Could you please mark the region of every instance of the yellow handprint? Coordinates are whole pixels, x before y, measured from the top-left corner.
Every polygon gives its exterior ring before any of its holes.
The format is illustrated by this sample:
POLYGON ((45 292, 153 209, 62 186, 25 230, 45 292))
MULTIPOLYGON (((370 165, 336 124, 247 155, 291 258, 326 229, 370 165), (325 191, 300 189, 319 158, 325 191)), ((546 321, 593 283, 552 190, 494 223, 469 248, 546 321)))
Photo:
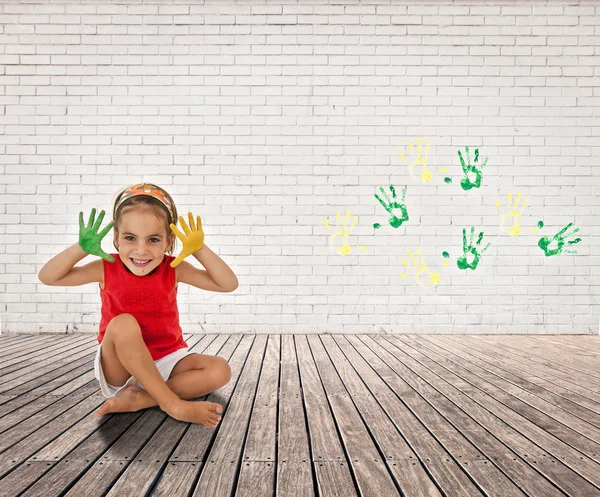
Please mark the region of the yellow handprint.
POLYGON ((190 226, 187 225, 183 217, 179 215, 179 220, 182 227, 187 236, 183 235, 179 229, 174 224, 170 224, 171 229, 183 244, 183 247, 178 257, 171 262, 170 266, 174 268, 178 265, 188 256, 194 253, 202 248, 204 239, 204 234, 202 228, 201 220, 200 216, 197 216, 197 222, 194 224, 194 218, 191 212, 189 212, 188 217, 190 226))
MULTIPOLYGON (((427 166, 427 157, 430 144, 429 140, 425 143, 426 147, 423 156, 422 153, 422 138, 418 138, 417 158, 408 164, 409 173, 412 178, 415 179, 414 170, 414 165, 421 165, 422 168, 420 176, 421 183, 429 183, 433 176, 432 171, 427 166)), ((411 156, 414 154, 413 143, 409 141, 408 146, 408 151, 411 156)), ((408 162, 402 152, 397 153, 404 162, 408 162)), ((445 172, 447 168, 444 168, 439 171, 445 172)))
MULTIPOLYGON (((519 221, 522 213, 526 206, 529 198, 526 197, 519 213, 517 210, 522 194, 520 191, 511 207, 512 198, 512 194, 508 192, 507 208, 510 210, 500 215, 501 223, 501 227, 502 227, 506 219, 512 217, 513 219, 513 224, 508 230, 509 234, 514 237, 518 236, 521 232, 521 226, 519 225, 519 221)), ((496 204, 499 212, 501 210, 500 201, 496 200, 496 204)))
MULTIPOLYGON (((430 271, 423 258, 420 247, 415 250, 419 257, 419 262, 414 258, 411 251, 407 250, 409 256, 412 261, 413 265, 417 267, 417 270, 414 279, 417 284, 422 287, 431 286, 437 286, 441 281, 441 273, 430 271), (425 274, 429 276, 428 286, 421 283, 421 277, 425 274)), ((410 277, 403 273, 399 273, 400 276, 406 279, 410 279, 410 277)), ((403 264, 408 267, 410 264, 406 259, 402 259, 403 264)), ((444 267, 448 265, 448 261, 444 261, 444 267)))
MULTIPOLYGON (((356 224, 358 217, 355 215, 349 230, 346 230, 346 226, 350 215, 350 211, 347 211, 345 220, 342 228, 330 234, 329 239, 329 245, 332 250, 335 250, 334 239, 339 236, 343 236, 343 244, 337 248, 337 251, 340 255, 345 256, 349 255, 351 251, 351 247, 348 241, 350 235, 350 231, 356 224)), ((336 225, 339 226, 340 222, 340 213, 336 211, 336 225)), ((331 227, 327 218, 323 222, 330 232, 331 231, 331 227)), ((366 250, 366 247, 360 247, 360 250, 366 250)))

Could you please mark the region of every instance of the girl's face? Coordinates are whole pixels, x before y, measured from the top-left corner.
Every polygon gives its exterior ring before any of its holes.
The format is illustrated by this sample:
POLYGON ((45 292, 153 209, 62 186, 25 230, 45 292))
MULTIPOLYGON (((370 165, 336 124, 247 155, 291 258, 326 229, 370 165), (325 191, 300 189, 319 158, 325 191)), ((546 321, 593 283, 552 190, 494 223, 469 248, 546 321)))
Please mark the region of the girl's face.
POLYGON ((164 220, 158 218, 152 209, 139 208, 127 209, 120 217, 118 231, 114 234, 115 244, 118 248, 119 257, 123 263, 134 275, 145 276, 151 273, 162 262, 165 252, 169 246, 172 235, 167 234, 164 220))

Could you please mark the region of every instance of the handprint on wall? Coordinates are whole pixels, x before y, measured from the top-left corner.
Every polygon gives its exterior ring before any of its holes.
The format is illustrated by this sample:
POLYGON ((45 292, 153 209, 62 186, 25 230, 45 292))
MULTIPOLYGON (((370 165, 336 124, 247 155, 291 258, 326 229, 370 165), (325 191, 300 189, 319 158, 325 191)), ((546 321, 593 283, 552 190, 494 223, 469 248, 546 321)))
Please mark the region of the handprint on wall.
MULTIPOLYGON (((422 183, 426 183, 430 182, 433 176, 432 170, 427 165, 427 156, 429 151, 430 141, 426 142, 424 152, 422 149, 422 138, 418 138, 416 151, 417 157, 413 160, 409 162, 409 161, 402 152, 397 153, 403 161, 407 163, 409 173, 412 179, 416 179, 415 172, 415 166, 420 167, 420 173, 419 178, 422 183)), ((408 155, 412 158, 415 154, 413 143, 409 141, 408 146, 408 155)), ((439 172, 445 172, 447 168, 442 168, 439 172)), ((449 178, 445 178, 446 182, 448 182, 449 178)))
POLYGON ((465 147, 465 153, 467 161, 466 165, 460 149, 458 153, 463 171, 465 176, 461 180, 461 186, 463 190, 467 191, 473 188, 480 188, 482 181, 482 176, 483 168, 487 165, 488 157, 485 158, 482 164, 479 164, 479 149, 475 149, 474 160, 472 165, 469 151, 469 147, 465 147))
MULTIPOLYGON (((522 194, 520 191, 512 204, 512 194, 508 193, 507 210, 501 214, 500 219, 502 228, 507 218, 512 218, 512 226, 508 229, 508 233, 512 236, 515 237, 521 234, 521 227, 519 223, 521 215, 525 208, 530 197, 525 198, 520 211, 517 211, 522 194)), ((499 213, 502 209, 500 203, 497 199, 496 203, 499 213)))
MULTIPOLYGON (((429 182, 432 176, 431 172, 427 166, 427 158, 430 142, 426 142, 424 153, 422 150, 422 138, 418 138, 417 153, 417 157, 409 163, 403 153, 399 152, 398 154, 403 161, 407 162, 409 173, 412 179, 416 179, 414 172, 415 166, 420 166, 421 168, 420 178, 422 182, 429 182)), ((415 152, 412 142, 409 141, 408 146, 408 153, 411 158, 414 156, 415 152)))
MULTIPOLYGON (((475 228, 471 227, 469 243, 467 243, 466 229, 463 228, 463 255, 457 259, 457 265, 459 269, 467 269, 476 270, 482 255, 489 247, 492 243, 489 243, 481 250, 481 244, 484 234, 483 232, 480 232, 477 241, 473 243, 474 240, 475 228)), ((448 252, 444 251, 442 255, 446 258, 450 257, 448 252)))
MULTIPOLYGON (((351 253, 352 248, 348 241, 351 234, 350 231, 356 224, 358 217, 354 216, 352 223, 348 228, 347 225, 350 215, 350 211, 347 211, 342 227, 340 227, 340 218, 341 220, 340 212, 336 212, 336 227, 340 228, 331 233, 332 227, 331 227, 327 218, 325 218, 324 223, 330 233, 329 238, 329 246, 332 251, 337 251, 338 255, 346 256, 351 253)), ((366 250, 366 247, 360 247, 360 250, 366 250)))
POLYGON ((565 242, 567 246, 574 245, 582 241, 581 237, 567 241, 568 238, 571 238, 580 231, 578 227, 566 235, 565 233, 574 223, 570 223, 559 231, 551 238, 548 236, 543 237, 538 241, 538 245, 544 252, 545 256, 549 257, 556 255, 560 255, 563 251, 570 254, 577 254, 577 251, 568 250, 564 250, 565 242), (554 244, 556 241, 556 245, 553 249, 549 246, 554 244))
MULTIPOLYGON (((394 185, 390 185, 389 188, 392 194, 392 200, 388 197, 383 187, 380 187, 381 197, 374 193, 375 197, 384 208, 390 215, 388 222, 393 228, 397 228, 401 226, 403 222, 408 221, 409 219, 407 208, 404 202, 406 195, 406 186, 402 191, 402 199, 398 202, 394 185), (385 201, 381 198, 384 197, 385 201)), ((381 225, 380 223, 376 223, 372 226, 376 229, 380 229, 381 225)))
MULTIPOLYGON (((407 249, 407 252, 412 262, 412 265, 416 267, 416 271, 413 279, 418 285, 422 287, 437 286, 441 281, 441 272, 431 272, 425 262, 422 254, 420 248, 416 248, 416 252, 419 257, 418 262, 414 257, 411 251, 407 249), (429 278, 424 284, 421 280, 424 275, 429 278)), ((406 259, 402 259, 402 263, 408 268, 411 266, 406 259)), ((409 275, 403 273, 399 273, 399 276, 406 279, 410 279, 409 275)), ((448 265, 448 261, 445 261, 444 267, 448 265)))

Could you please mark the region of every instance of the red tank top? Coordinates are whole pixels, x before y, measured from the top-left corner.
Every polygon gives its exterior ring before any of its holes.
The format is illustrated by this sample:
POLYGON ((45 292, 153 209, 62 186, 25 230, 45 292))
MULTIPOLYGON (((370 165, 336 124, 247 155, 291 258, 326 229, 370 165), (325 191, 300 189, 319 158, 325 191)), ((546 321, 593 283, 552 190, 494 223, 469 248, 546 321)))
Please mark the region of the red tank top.
POLYGON ((103 260, 104 272, 104 288, 100 288, 101 302, 101 320, 97 340, 101 344, 108 324, 113 318, 124 313, 129 313, 135 317, 141 329, 143 339, 152 357, 155 361, 181 348, 188 347, 182 335, 176 298, 177 294, 175 269, 170 267, 170 263, 175 257, 166 255, 161 263, 150 276, 136 276, 127 270, 117 254, 110 254, 116 258, 114 264, 103 260))

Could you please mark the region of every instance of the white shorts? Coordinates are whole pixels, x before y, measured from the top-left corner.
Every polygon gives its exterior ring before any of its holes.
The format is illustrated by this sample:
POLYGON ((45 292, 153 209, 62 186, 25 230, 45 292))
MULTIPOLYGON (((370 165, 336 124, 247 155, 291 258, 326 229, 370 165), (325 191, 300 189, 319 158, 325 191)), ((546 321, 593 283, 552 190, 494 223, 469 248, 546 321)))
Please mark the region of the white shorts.
MULTIPOLYGON (((135 385, 143 390, 145 388, 131 375, 124 385, 117 387, 108 384, 104 376, 101 363, 101 344, 99 344, 94 362, 94 371, 96 379, 99 381, 102 393, 107 399, 115 396, 123 389, 130 385, 135 385)), ((163 380, 167 381, 172 371, 178 362, 183 358, 193 353, 187 348, 182 348, 154 362, 163 380)))

